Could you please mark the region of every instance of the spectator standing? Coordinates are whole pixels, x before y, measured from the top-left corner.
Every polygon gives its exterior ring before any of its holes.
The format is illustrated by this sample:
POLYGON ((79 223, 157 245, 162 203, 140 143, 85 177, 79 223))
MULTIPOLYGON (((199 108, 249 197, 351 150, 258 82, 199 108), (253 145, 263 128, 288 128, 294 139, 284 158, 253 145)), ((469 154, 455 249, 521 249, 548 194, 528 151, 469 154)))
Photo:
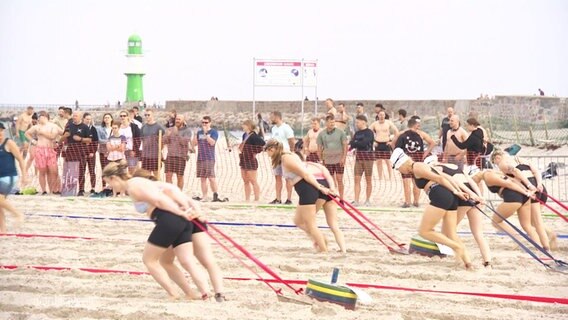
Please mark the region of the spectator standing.
POLYGON ((144 112, 144 116, 146 121, 141 130, 142 142, 141 158, 142 168, 150 172, 156 177, 160 174, 158 171, 158 161, 161 160, 161 155, 159 151, 160 147, 159 142, 159 133, 165 133, 165 128, 155 121, 153 109, 146 109, 144 112))
POLYGON ((218 189, 215 176, 215 148, 217 140, 219 136, 217 130, 211 127, 212 120, 210 116, 204 116, 201 121, 202 127, 197 133, 192 144, 197 145, 197 178, 200 178, 201 183, 202 197, 197 196, 192 199, 197 200, 206 200, 208 191, 207 183, 208 181, 213 194, 212 202, 222 202, 227 199, 220 199, 218 195, 218 189))
POLYGON ((390 118, 386 111, 385 107, 380 103, 377 103, 375 106, 375 121, 378 121, 379 119, 379 114, 381 111, 385 112, 385 119, 389 120, 388 119, 390 118))
POLYGON ((391 137, 398 135, 398 130, 394 124, 389 120, 387 120, 385 111, 380 111, 378 114, 378 120, 372 123, 369 128, 374 132, 374 141, 375 157, 377 160, 377 167, 380 181, 385 179, 385 174, 383 174, 383 166, 386 165, 388 173, 389 180, 392 180, 393 176, 392 168, 390 162, 390 156, 392 152, 391 145, 391 137))
POLYGON ((139 123, 143 123, 144 122, 142 116, 140 116, 139 111, 140 111, 138 106, 134 106, 132 109, 133 115, 133 119, 139 122, 139 123))
POLYGON ((372 152, 374 137, 373 131, 368 128, 367 123, 367 117, 360 115, 356 117, 356 122, 357 130, 354 135, 349 144, 351 148, 355 149, 356 161, 355 159, 354 178, 354 200, 353 205, 357 206, 360 204, 359 199, 361 188, 361 179, 363 175, 365 175, 366 185, 366 198, 365 205, 370 206, 370 199, 372 191, 372 182, 373 160, 372 152))
POLYGON ((175 126, 167 129, 165 134, 163 143, 167 148, 168 152, 165 161, 165 174, 167 183, 173 183, 173 175, 176 174, 177 184, 180 190, 183 190, 184 184, 184 174, 189 156, 188 154, 190 149, 192 137, 192 132, 185 122, 185 117, 182 115, 176 115, 175 126))
POLYGON ((336 110, 334 103, 334 100, 330 98, 327 98, 324 103, 326 107, 327 111, 326 112, 327 114, 331 114, 334 116, 336 116, 337 112, 337 108, 336 110))
POLYGON ((449 120, 450 130, 448 130, 447 135, 445 139, 446 143, 444 150, 444 156, 445 162, 450 163, 457 165, 460 171, 463 171, 463 167, 465 162, 465 150, 460 149, 453 141, 450 137, 455 136, 460 143, 462 143, 466 140, 468 135, 466 130, 460 126, 460 120, 458 115, 454 113, 449 120))
POLYGON ((319 162, 320 160, 318 153, 317 137, 321 131, 320 128, 320 123, 319 118, 315 117, 311 119, 311 127, 308 131, 306 135, 303 139, 303 148, 304 152, 303 152, 306 157, 306 161, 313 162, 319 162))
POLYGON ((394 123, 398 130, 398 131, 402 131, 406 130, 408 126, 407 111, 404 109, 399 109, 398 112, 398 118, 394 123))
POLYGON ((95 194, 96 180, 95 168, 96 160, 96 154, 98 147, 99 142, 97 130, 93 124, 92 116, 88 113, 83 113, 83 123, 87 126, 89 134, 88 136, 90 140, 89 142, 85 144, 85 156, 80 163, 79 188, 79 195, 83 195, 85 191, 84 189, 86 168, 88 168, 90 180, 91 187, 90 194, 95 194))
POLYGON ((351 123, 352 129, 351 127, 351 132, 353 133, 357 131, 358 129, 355 123, 355 120, 357 116, 363 116, 368 120, 369 120, 369 116, 367 114, 364 109, 364 104, 360 102, 359 101, 356 105, 355 114, 351 123))
POLYGON ((168 118, 166 121, 166 128, 170 128, 175 126, 175 120, 177 116, 177 113, 175 109, 172 109, 168 114, 168 118))
MULTIPOLYGON (((105 113, 103 116, 102 121, 100 126, 96 126, 99 144, 98 148, 99 154, 99 163, 102 171, 108 163, 108 156, 107 143, 112 131, 112 127, 113 119, 112 115, 109 113, 105 113)), ((104 180, 103 183, 104 186, 104 180)))
POLYGON ((247 202, 250 200, 251 190, 254 194, 254 202, 258 201, 260 196, 260 187, 257 181, 257 176, 258 162, 255 156, 259 153, 262 152, 265 142, 256 132, 256 127, 253 121, 246 119, 242 125, 243 132, 242 142, 239 146, 239 165, 241 169, 241 175, 244 183, 245 199, 247 202))
POLYGON ((485 152, 485 145, 484 147, 485 137, 484 132, 476 118, 470 118, 465 122, 467 123, 466 128, 470 133, 466 140, 462 142, 454 135, 450 135, 451 140, 458 148, 462 149, 466 149, 467 154, 466 158, 468 166, 475 165, 479 168, 483 168, 480 156, 485 152))
POLYGON ((445 150, 446 143, 447 133, 450 129, 450 123, 449 125, 450 117, 455 113, 453 107, 448 107, 447 110, 447 116, 442 119, 441 127, 439 133, 438 138, 441 139, 442 149, 445 150))
POLYGON ((82 113, 79 111, 74 111, 72 117, 72 121, 68 122, 63 135, 63 139, 65 139, 64 154, 65 161, 63 168, 63 182, 62 195, 66 196, 73 195, 83 196, 84 192, 77 193, 78 184, 81 184, 80 180, 84 179, 84 172, 80 175, 80 165, 86 156, 86 145, 91 142, 90 133, 90 129, 82 122, 82 113))
POLYGON ((140 118, 139 114, 137 119, 136 114, 136 113, 134 109, 130 109, 129 112, 129 117, 131 122, 135 124, 141 129, 143 125, 144 121, 138 120, 139 117, 140 118))
POLYGON ((141 139, 141 131, 139 127, 134 123, 130 121, 129 115, 128 111, 125 110, 120 112, 120 119, 121 123, 119 133, 126 138, 126 149, 125 154, 127 162, 130 172, 134 171, 138 165, 138 161, 141 139))
POLYGON ((343 103, 339 103, 337 107, 337 112, 334 119, 335 119, 335 124, 336 128, 345 132, 346 136, 350 136, 350 128, 349 124, 351 120, 351 118, 347 113, 345 109, 345 104, 343 103))
POLYGON ((348 147, 347 142, 347 137, 344 130, 336 127, 334 117, 329 113, 326 118, 326 129, 319 134, 317 138, 317 143, 320 155, 324 165, 332 176, 338 188, 340 198, 343 198, 344 192, 344 188, 343 177, 348 147))
MULTIPOLYGON (((295 141, 294 133, 291 127, 287 124, 283 122, 281 112, 275 111, 270 114, 270 120, 273 125, 271 129, 272 138, 280 142, 283 146, 283 150, 289 152, 294 149, 295 141)), ((275 179, 276 198, 269 204, 281 204, 281 194, 283 185, 282 170, 282 166, 277 166, 273 168, 275 179)), ((291 198, 293 185, 286 180, 287 199, 285 204, 292 204, 291 198)), ((326 106, 329 99, 330 100, 333 107, 333 101, 329 98, 326 102, 326 106)))

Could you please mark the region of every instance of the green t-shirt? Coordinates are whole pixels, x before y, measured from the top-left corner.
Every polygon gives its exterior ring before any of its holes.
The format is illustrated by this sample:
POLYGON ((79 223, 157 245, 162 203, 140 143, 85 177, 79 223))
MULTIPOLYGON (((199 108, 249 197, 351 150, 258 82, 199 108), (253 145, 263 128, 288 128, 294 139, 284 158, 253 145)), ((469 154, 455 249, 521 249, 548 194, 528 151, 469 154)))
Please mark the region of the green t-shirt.
POLYGON ((322 154, 323 160, 326 164, 336 164, 340 162, 343 155, 344 149, 344 141, 346 144, 347 137, 344 131, 336 128, 330 133, 326 128, 319 134, 317 138, 317 142, 318 146, 321 146, 323 150, 322 154))

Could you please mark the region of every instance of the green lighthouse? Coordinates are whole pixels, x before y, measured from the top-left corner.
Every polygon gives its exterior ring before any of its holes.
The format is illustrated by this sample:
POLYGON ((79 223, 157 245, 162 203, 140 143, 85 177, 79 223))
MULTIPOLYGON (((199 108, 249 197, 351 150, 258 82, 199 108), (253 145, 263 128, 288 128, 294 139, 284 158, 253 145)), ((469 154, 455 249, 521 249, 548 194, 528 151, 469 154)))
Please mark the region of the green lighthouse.
POLYGON ((142 67, 142 60, 143 56, 142 51, 142 43, 141 38, 137 35, 131 35, 128 39, 128 54, 126 55, 127 59, 127 66, 125 74, 127 78, 127 82, 126 103, 132 103, 142 101, 144 101, 143 90, 143 83, 142 79, 145 74, 142 67))

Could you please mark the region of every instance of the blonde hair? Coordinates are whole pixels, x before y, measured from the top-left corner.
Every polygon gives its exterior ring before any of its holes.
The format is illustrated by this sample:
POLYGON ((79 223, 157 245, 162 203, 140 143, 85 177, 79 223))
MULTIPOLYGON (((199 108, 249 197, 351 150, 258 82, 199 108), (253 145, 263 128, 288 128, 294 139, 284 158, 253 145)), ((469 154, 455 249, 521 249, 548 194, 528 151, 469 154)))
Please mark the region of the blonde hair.
POLYGON ((269 149, 274 148, 274 152, 271 157, 272 167, 275 168, 280 165, 282 161, 283 147, 282 143, 275 139, 270 139, 265 145, 264 150, 266 151, 269 149))
POLYGON ((132 177, 128 172, 128 166, 126 160, 121 160, 118 162, 112 162, 105 166, 103 170, 102 175, 103 178, 116 176, 117 177, 121 178, 123 180, 127 180, 131 178, 132 177))
POLYGON ((251 120, 249 119, 245 119, 247 120, 244 120, 242 124, 247 126, 249 127, 251 131, 256 131, 256 127, 255 123, 251 120))
POLYGON ((495 149, 491 155, 490 161, 493 163, 495 162, 495 158, 498 156, 504 157, 503 156, 506 154, 500 149, 495 149))
POLYGON ((150 171, 140 168, 134 170, 133 174, 128 173, 128 166, 126 160, 121 160, 118 162, 112 162, 107 165, 103 170, 102 174, 102 178, 116 176, 123 180, 128 180, 134 177, 146 178, 153 181, 157 181, 156 177, 153 176, 150 171))

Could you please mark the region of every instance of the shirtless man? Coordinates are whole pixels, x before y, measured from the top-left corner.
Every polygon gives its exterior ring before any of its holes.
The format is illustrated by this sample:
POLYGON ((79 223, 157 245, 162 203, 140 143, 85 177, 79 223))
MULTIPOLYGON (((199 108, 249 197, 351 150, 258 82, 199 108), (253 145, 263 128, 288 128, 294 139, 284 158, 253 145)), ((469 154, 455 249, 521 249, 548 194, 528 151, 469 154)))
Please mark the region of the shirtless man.
POLYGON ((24 112, 18 117, 16 124, 16 128, 20 142, 22 146, 23 157, 25 158, 27 154, 29 143, 30 140, 25 136, 25 132, 31 127, 32 123, 32 117, 34 110, 32 106, 28 106, 24 112))
POLYGON ((38 124, 34 126, 25 132, 25 135, 35 149, 35 165, 39 173, 39 182, 40 186, 43 191, 43 195, 47 195, 47 190, 46 186, 49 186, 50 193, 58 193, 60 186, 58 179, 57 152, 55 151, 56 145, 56 141, 63 133, 63 129, 59 128, 56 124, 49 122, 49 114, 44 111, 39 112, 38 124), (33 138, 37 136, 37 140, 33 138))
POLYGON ((320 158, 318 154, 317 138, 320 132, 320 123, 319 118, 315 117, 311 119, 311 128, 303 139, 303 152, 306 157, 306 161, 315 162, 319 162, 320 158))
POLYGON ((392 151, 390 144, 391 138, 398 135, 398 130, 392 121, 386 119, 386 115, 385 111, 380 111, 377 116, 378 120, 372 123, 369 128, 374 132, 375 152, 375 157, 377 160, 377 166, 380 181, 384 179, 383 166, 386 162, 388 172, 389 180, 392 180, 393 176, 393 170, 390 162, 390 158, 392 151))
POLYGON ((466 150, 463 150, 457 147, 451 138, 452 135, 456 136, 459 142, 463 142, 467 139, 468 135, 466 130, 460 126, 460 117, 456 114, 454 114, 449 117, 449 123, 450 129, 447 131, 445 140, 446 142, 444 150, 444 162, 456 164, 462 171, 465 160, 466 150))
POLYGON ((351 119, 351 117, 346 112, 344 103, 339 103, 337 107, 337 112, 335 116, 334 115, 335 122, 335 126, 342 131, 348 136, 349 136, 349 129, 348 124, 351 119))

